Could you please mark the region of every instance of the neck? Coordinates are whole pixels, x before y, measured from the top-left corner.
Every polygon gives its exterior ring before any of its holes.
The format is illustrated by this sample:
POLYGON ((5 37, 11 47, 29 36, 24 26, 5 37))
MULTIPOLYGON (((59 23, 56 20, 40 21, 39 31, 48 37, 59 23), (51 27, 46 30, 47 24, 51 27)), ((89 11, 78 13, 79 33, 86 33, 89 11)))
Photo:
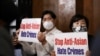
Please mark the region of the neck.
POLYGON ((52 29, 48 30, 46 30, 47 33, 51 31, 51 30, 55 28, 54 26, 52 29))
POLYGON ((47 41, 46 40, 42 42, 42 45, 45 45, 47 41))

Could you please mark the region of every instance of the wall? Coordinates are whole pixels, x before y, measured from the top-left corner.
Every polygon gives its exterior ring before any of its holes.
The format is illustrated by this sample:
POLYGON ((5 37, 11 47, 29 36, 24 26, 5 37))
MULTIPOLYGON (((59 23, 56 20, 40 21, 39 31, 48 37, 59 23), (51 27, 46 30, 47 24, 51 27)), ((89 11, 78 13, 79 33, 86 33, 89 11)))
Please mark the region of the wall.
POLYGON ((42 12, 42 11, 47 10, 47 9, 52 10, 56 13, 58 18, 57 19, 57 23, 56 24, 57 28, 63 31, 63 32, 67 32, 70 31, 69 27, 69 23, 72 16, 76 13, 85 15, 89 20, 89 25, 90 23, 89 28, 89 34, 94 34, 95 33, 97 28, 98 28, 98 23, 100 20, 99 21, 100 15, 99 17, 100 13, 100 9, 99 4, 100 6, 100 0, 33 0, 33 7, 32 5, 33 11, 33 17, 40 17, 42 12))
POLYGON ((43 12, 41 11, 47 10, 51 10, 56 13, 57 17, 57 21, 56 24, 57 28, 63 31, 63 32, 67 32, 70 31, 69 28, 69 23, 70 19, 75 13, 75 0, 33 0, 33 7, 32 5, 33 9, 33 17, 40 17, 41 13, 43 12))
POLYGON ((93 23, 94 27, 94 30, 97 31, 98 29, 96 28, 99 28, 100 30, 100 0, 94 0, 93 2, 94 6, 93 4, 94 9, 93 7, 94 13, 93 11, 94 15, 93 13, 94 17, 94 20, 93 18, 94 24, 93 23))

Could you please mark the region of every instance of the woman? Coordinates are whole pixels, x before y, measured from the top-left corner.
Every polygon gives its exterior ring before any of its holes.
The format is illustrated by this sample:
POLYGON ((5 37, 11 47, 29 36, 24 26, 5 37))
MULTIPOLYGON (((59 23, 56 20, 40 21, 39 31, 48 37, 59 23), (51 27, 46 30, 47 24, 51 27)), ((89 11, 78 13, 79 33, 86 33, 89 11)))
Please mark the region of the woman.
MULTIPOLYGON (((73 32, 87 32, 88 31, 89 23, 88 19, 84 16, 79 14, 75 15, 71 18, 71 19, 69 27, 73 32)), ((87 53, 87 56, 91 55, 89 53, 90 53, 92 45, 93 36, 89 34, 88 35, 88 42, 89 46, 88 44, 89 48, 89 51, 87 51, 88 55, 87 53)))

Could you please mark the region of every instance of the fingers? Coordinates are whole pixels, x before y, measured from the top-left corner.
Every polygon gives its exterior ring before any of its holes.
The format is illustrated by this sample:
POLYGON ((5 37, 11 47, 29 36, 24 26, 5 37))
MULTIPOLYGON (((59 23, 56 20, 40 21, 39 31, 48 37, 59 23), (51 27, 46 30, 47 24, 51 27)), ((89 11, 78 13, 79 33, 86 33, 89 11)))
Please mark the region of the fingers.
POLYGON ((12 42, 13 40, 13 44, 14 46, 18 44, 18 39, 16 35, 15 38, 14 36, 12 42))
POLYGON ((38 38, 43 38, 45 36, 43 32, 38 32, 38 38))
POLYGON ((20 31, 20 30, 19 28, 16 32, 16 36, 18 36, 20 31))
POLYGON ((18 44, 19 43, 18 39, 19 31, 21 30, 18 29, 15 34, 15 37, 14 35, 12 39, 13 43, 14 46, 18 44))
POLYGON ((55 51, 52 51, 51 54, 51 56, 56 56, 55 51))
POLYGON ((86 56, 91 56, 91 52, 89 50, 87 51, 86 52, 86 56))
POLYGON ((45 41, 45 36, 43 32, 38 32, 38 35, 37 36, 39 41, 41 42, 45 41))

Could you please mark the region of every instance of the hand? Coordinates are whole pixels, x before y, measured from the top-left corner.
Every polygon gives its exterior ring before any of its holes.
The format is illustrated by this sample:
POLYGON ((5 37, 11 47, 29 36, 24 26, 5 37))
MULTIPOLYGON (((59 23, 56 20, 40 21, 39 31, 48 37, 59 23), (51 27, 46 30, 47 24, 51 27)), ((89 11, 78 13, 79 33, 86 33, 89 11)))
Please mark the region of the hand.
POLYGON ((86 56, 91 56, 91 51, 87 50, 89 51, 86 51, 86 56))
POLYGON ((55 51, 51 51, 50 55, 51 53, 51 56, 56 56, 55 51))
POLYGON ((39 41, 44 45, 46 43, 45 34, 44 32, 38 32, 38 35, 37 36, 39 41))
POLYGON ((18 44, 19 43, 18 38, 19 31, 18 29, 12 38, 12 41, 14 46, 18 44))
POLYGON ((19 28, 16 32, 16 36, 18 37, 20 30, 19 28))
POLYGON ((16 46, 19 42, 18 41, 18 37, 16 36, 14 36, 12 40, 13 40, 13 45, 16 46))

